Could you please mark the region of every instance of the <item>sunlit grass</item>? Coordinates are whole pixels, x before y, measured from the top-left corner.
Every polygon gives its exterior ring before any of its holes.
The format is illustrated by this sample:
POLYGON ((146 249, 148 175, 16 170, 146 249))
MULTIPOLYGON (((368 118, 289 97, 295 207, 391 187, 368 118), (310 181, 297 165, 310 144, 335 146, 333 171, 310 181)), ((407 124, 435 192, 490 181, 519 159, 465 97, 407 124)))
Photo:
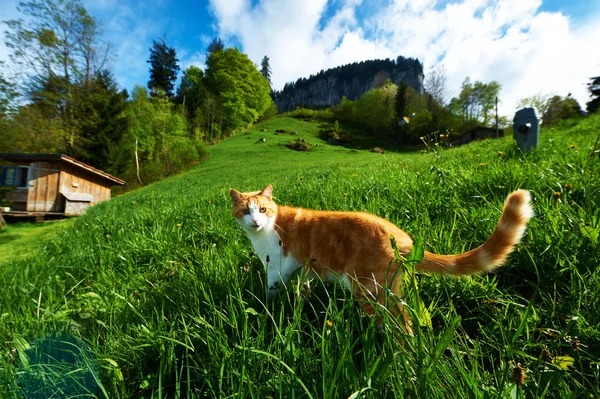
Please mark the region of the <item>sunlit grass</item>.
POLYGON ((0 396, 42 398, 50 391, 101 398, 279 397, 399 397, 414 398, 595 397, 599 396, 600 313, 595 305, 600 297, 600 197, 599 160, 594 144, 600 131, 598 116, 574 126, 543 132, 538 150, 524 156, 517 151, 511 138, 484 141, 455 149, 426 153, 376 153, 324 144, 318 137, 319 124, 290 118, 275 118, 210 148, 212 156, 191 171, 100 204, 40 245, 40 252, 25 261, 14 259, 0 268, 0 340, 7 343, 0 357, 0 396), (232 216, 228 189, 256 190, 273 183, 278 203, 321 209, 372 211, 398 224, 433 253, 459 253, 481 244, 492 232, 507 194, 517 188, 531 189, 536 214, 522 243, 506 265, 492 274, 459 279, 420 275, 407 279, 404 299, 421 325, 412 337, 402 334, 400 324, 383 308, 378 313, 384 324, 379 327, 341 287, 298 278, 277 299, 267 302, 262 266, 232 216), (49 336, 78 347, 81 354, 68 363, 63 359, 31 362, 49 336), (302 137, 317 147, 314 152, 293 152, 283 144, 302 137))
POLYGON ((60 220, 58 221, 50 221, 42 223, 21 223, 9 224, 2 230, 0 230, 0 267, 4 264, 18 260, 22 260, 36 255, 48 238, 55 235, 70 224, 70 220, 60 220))

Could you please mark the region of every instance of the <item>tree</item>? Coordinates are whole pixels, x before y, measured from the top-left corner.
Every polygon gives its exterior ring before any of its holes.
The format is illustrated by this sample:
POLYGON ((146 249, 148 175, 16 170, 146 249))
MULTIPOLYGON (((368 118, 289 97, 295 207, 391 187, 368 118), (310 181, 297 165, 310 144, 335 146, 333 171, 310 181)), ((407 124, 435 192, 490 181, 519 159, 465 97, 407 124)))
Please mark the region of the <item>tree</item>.
POLYGON ((184 72, 179 86, 176 93, 175 102, 182 105, 184 114, 189 120, 193 120, 195 118, 196 110, 201 107, 206 97, 206 89, 204 83, 204 74, 202 70, 195 66, 189 66, 184 72))
POLYGON ((563 98, 563 97, 556 95, 550 98, 547 102, 544 113, 542 115, 543 126, 556 126, 561 120, 581 116, 583 115, 581 108, 577 101, 569 95, 563 98))
POLYGON ((34 0, 27 2, 20 2, 18 10, 28 16, 27 20, 22 19, 7 21, 6 44, 11 52, 10 56, 12 64, 20 68, 25 75, 25 91, 34 102, 43 104, 47 115, 51 107, 54 114, 60 118, 67 142, 67 149, 72 149, 79 134, 73 112, 73 86, 80 84, 89 84, 91 77, 104 68, 110 57, 111 51, 110 45, 101 43, 99 39, 100 33, 96 20, 89 15, 80 0, 34 0))
POLYGON ((268 82, 270 86, 272 86, 271 75, 272 73, 269 62, 269 58, 265 55, 261 63, 261 73, 265 78, 268 82))
POLYGON ((13 112, 9 118, 1 120, 0 137, 0 152, 16 153, 20 152, 27 153, 51 153, 64 152, 64 133, 62 130, 62 122, 58 119, 47 119, 38 107, 32 104, 28 104, 20 107, 13 112))
POLYGON ((224 45, 220 37, 215 37, 209 45, 207 51, 207 56, 206 54, 207 61, 211 54, 212 54, 216 52, 223 51, 224 49, 224 45))
POLYGON ((403 117, 407 115, 407 97, 406 99, 408 86, 404 81, 398 87, 395 97, 394 110, 395 108, 396 116, 398 121, 402 120, 403 117))
POLYGON ((392 132, 397 123, 395 104, 396 94, 399 88, 388 80, 383 86, 369 91, 364 94, 355 102, 354 111, 354 121, 370 129, 373 133, 392 132))
POLYGON ((161 38, 158 42, 153 39, 153 46, 150 50, 150 57, 147 63, 151 64, 150 71, 150 79, 147 84, 152 97, 157 95, 158 90, 162 90, 169 98, 173 96, 174 83, 177 79, 177 75, 180 68, 177 62, 176 53, 175 49, 167 46, 165 38, 161 38))
POLYGON ((268 83, 248 57, 235 48, 228 48, 227 50, 212 52, 207 60, 206 79, 206 85, 213 95, 218 94, 223 112, 222 128, 226 131, 231 131, 241 129, 256 121, 265 111, 271 103, 270 88, 268 83))
POLYGON ((427 93, 431 95, 431 97, 441 105, 444 105, 446 97, 446 86, 447 78, 445 74, 443 64, 438 64, 429 74, 425 79, 424 84, 424 88, 427 93))
POLYGON ((81 132, 80 144, 74 148, 74 156, 91 165, 101 169, 117 172, 118 168, 113 165, 117 154, 119 151, 118 147, 123 135, 128 131, 128 120, 126 112, 128 94, 126 90, 119 91, 112 75, 108 70, 98 71, 89 85, 77 86, 74 92, 75 105, 74 114, 79 122, 78 127, 81 132))
POLYGON ((458 97, 451 99, 449 105, 449 109, 454 113, 462 115, 464 121, 471 123, 481 123, 484 125, 488 124, 492 118, 490 111, 494 109, 495 101, 498 96, 501 89, 501 85, 496 80, 486 84, 478 81, 472 84, 468 76, 463 82, 461 91, 458 97))
POLYGON ((600 76, 590 78, 591 82, 588 83, 588 90, 590 91, 590 95, 594 98, 586 104, 586 108, 589 113, 593 113, 597 112, 600 107, 600 76))
MULTIPOLYGON (((18 96, 16 89, 16 85, 13 83, 8 81, 0 71, 0 120, 6 118, 9 113, 14 110, 15 106, 15 101, 18 96)), ((0 68, 4 65, 2 61, 0 61, 0 68)))
POLYGON ((523 108, 527 107, 535 109, 537 117, 541 119, 542 123, 547 126, 551 125, 558 122, 559 120, 553 121, 557 115, 555 111, 549 112, 551 107, 556 107, 557 99, 552 100, 552 96, 546 95, 537 94, 532 96, 523 98, 518 101, 516 106, 517 110, 523 108), (544 115, 546 116, 547 120, 544 120, 544 115))
MULTIPOLYGON (((134 146, 130 147, 134 154, 136 175, 140 184, 143 184, 140 175, 140 157, 152 158, 155 145, 153 134, 153 123, 154 109, 148 98, 148 94, 145 88, 141 86, 135 86, 132 93, 132 99, 127 109, 127 114, 130 121, 128 130, 128 134, 134 146)), ((128 143, 123 143, 127 146, 128 143)))

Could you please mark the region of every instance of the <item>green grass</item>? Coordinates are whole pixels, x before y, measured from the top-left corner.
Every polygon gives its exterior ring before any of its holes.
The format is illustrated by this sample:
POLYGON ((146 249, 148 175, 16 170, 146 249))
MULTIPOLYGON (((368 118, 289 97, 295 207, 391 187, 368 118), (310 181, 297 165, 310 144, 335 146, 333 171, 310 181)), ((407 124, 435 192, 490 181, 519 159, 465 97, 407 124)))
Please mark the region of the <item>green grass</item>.
POLYGON ((0 269, 0 341, 6 343, 0 355, 0 396, 10 398, 84 397, 113 398, 271 397, 282 398, 402 397, 411 398, 506 398, 510 397, 589 398, 599 397, 600 321, 600 248, 597 236, 600 229, 600 161, 595 143, 600 132, 600 116, 542 133, 537 151, 522 156, 511 138, 489 140, 454 149, 428 153, 377 153, 327 145, 317 137, 319 124, 288 118, 276 118, 211 147, 211 157, 193 170, 99 204, 43 244, 37 256, 4 264, 0 269), (230 188, 255 191, 273 182, 278 203, 322 209, 371 211, 400 225, 430 252, 459 253, 481 244, 492 232, 507 194, 517 188, 531 189, 536 214, 523 241, 505 266, 491 274, 458 279, 407 273, 405 299, 419 324, 413 337, 400 334, 398 324, 383 308, 378 311, 384 325, 378 327, 340 287, 298 277, 274 301, 266 301, 263 267, 231 214, 230 188), (294 152, 283 146, 296 138, 304 138, 317 147, 314 152, 294 152), (519 364, 525 371, 524 385, 516 384, 514 376, 519 364), (298 135, 274 135, 275 130, 298 131, 298 135))
POLYGON ((0 230, 0 267, 7 263, 29 258, 36 255, 41 249, 48 238, 55 235, 70 224, 71 220, 62 220, 58 221, 50 221, 42 223, 22 223, 8 224, 4 229, 0 230))

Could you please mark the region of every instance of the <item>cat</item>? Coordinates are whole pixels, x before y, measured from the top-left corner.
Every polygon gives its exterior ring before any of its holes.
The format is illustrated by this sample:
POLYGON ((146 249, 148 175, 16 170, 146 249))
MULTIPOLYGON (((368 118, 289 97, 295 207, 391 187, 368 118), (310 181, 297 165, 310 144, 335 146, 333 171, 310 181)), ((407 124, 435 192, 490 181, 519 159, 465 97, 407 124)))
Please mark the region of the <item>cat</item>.
MULTIPOLYGON (((302 266, 326 280, 337 280, 359 297, 367 297, 383 304, 383 287, 389 287, 397 296, 401 296, 402 266, 397 262, 391 240, 392 236, 400 255, 406 256, 412 250, 412 239, 408 234, 390 222, 372 214, 361 212, 324 211, 277 205, 273 200, 273 189, 271 184, 260 191, 243 193, 231 188, 230 193, 233 203, 233 213, 238 223, 250 238, 253 247, 266 268, 268 295, 273 297, 273 286, 278 282, 285 284, 294 270, 302 266)), ((477 248, 458 255, 438 255, 425 251, 423 260, 414 267, 416 271, 437 273, 449 275, 467 275, 490 270, 502 265, 524 234, 527 222, 533 215, 529 191, 517 190, 508 195, 499 221, 494 231, 487 241, 477 248)), ((398 302, 395 312, 402 315, 405 329, 410 332, 410 318, 408 312, 398 302)), ((370 301, 363 301, 363 307, 367 313, 374 314, 370 301)))

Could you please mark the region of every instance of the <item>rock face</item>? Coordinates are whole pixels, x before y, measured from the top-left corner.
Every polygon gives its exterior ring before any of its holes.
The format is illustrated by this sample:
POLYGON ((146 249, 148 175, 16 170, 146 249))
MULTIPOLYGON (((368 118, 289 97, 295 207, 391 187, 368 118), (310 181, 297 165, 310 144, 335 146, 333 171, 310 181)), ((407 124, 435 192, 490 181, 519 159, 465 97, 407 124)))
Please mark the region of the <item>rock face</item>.
POLYGON ((311 108, 325 108, 339 103, 344 96, 350 100, 357 100, 361 95, 370 90, 382 86, 388 78, 393 82, 398 84, 404 82, 419 93, 423 92, 423 65, 417 60, 398 57, 397 61, 385 60, 377 60, 351 64, 320 72, 316 76, 312 76, 308 79, 303 78, 294 83, 287 84, 281 92, 274 92, 274 100, 280 113, 293 110, 299 106, 311 108))

